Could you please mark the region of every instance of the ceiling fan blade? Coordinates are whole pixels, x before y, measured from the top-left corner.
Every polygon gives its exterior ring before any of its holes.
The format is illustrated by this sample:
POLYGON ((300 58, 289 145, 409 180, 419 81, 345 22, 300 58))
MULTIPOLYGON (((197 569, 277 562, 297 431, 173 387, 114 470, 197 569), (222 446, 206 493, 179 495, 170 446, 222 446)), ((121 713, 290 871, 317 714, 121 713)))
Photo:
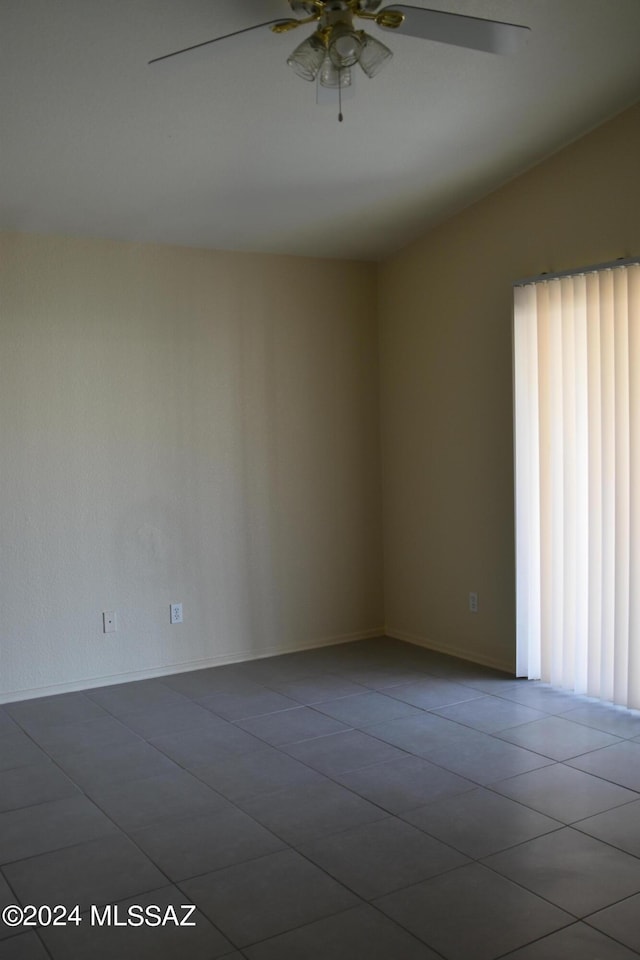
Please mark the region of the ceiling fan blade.
POLYGON ((453 45, 498 54, 509 54, 520 50, 530 31, 529 27, 411 6, 403 4, 393 4, 380 10, 377 16, 394 11, 403 14, 405 18, 401 25, 395 28, 385 27, 383 23, 378 24, 383 29, 388 29, 393 32, 453 45))
POLYGON ((211 39, 153 59, 149 61, 149 65, 158 65, 165 64, 170 61, 179 56, 183 58, 182 63, 192 60, 200 59, 202 55, 210 52, 208 48, 213 44, 260 29, 283 23, 297 23, 291 18, 280 18, 258 24, 220 36, 211 39))

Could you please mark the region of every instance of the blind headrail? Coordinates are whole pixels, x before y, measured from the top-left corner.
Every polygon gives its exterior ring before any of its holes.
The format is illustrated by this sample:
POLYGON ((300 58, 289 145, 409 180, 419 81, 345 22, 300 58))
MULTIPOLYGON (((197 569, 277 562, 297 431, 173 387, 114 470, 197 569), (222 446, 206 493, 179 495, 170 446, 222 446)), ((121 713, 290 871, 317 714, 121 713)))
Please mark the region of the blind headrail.
POLYGON ((638 264, 640 263, 640 256, 628 258, 620 258, 609 262, 552 273, 544 273, 524 279, 518 280, 513 282, 512 287, 518 287, 541 282, 569 277, 638 264))

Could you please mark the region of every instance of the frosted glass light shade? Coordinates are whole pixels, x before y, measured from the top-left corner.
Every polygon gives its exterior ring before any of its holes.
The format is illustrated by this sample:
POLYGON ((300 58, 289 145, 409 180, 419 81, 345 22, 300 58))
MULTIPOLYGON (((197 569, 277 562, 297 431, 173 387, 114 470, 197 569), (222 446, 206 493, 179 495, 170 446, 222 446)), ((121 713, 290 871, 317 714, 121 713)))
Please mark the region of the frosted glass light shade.
POLYGON ((299 76, 306 80, 311 81, 315 80, 321 68, 326 57, 326 51, 322 43, 313 35, 297 47, 289 57, 286 62, 296 73, 299 76))
POLYGON ((338 25, 333 31, 331 39, 329 43, 329 56, 335 67, 342 68, 353 66, 360 58, 363 46, 362 38, 362 34, 355 32, 347 26, 338 25))
POLYGON ((346 68, 340 69, 336 67, 327 55, 320 71, 319 81, 322 86, 328 88, 345 88, 351 86, 352 82, 352 74, 350 68, 346 68))
POLYGON ((368 34, 364 34, 363 42, 359 60, 360 65, 365 73, 370 78, 375 76, 384 65, 393 55, 392 51, 382 43, 368 34))

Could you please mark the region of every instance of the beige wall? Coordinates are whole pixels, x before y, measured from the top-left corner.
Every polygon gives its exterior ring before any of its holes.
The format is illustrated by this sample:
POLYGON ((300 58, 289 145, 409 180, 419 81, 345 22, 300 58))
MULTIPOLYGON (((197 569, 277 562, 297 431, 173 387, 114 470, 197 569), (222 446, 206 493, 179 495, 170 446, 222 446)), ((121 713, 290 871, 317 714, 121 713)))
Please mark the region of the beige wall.
POLYGON ((0 236, 0 587, 0 699, 182 668, 254 656, 379 631, 383 623, 376 302, 374 265, 223 253, 99 241, 12 235, 0 236), (100 619, 103 610, 117 610, 119 631, 105 636, 100 619), (169 625, 169 603, 183 602, 185 623, 169 625))
POLYGON ((636 106, 451 220, 382 266, 379 278, 381 339, 385 594, 387 632, 510 669, 514 666, 515 640, 511 326, 513 281, 545 271, 556 271, 640 254, 640 106, 636 106), (479 592, 479 614, 468 613, 468 592, 479 592))
POLYGON ((9 234, 0 238, 0 700, 243 658, 379 632, 386 618, 387 632, 509 669, 514 665, 514 600, 511 331, 512 280, 522 277, 640 253, 640 201, 636 168, 640 149, 640 107, 634 108, 451 220, 382 266, 239 254, 9 234), (385 600, 383 609, 379 427, 382 404, 385 600), (172 600, 184 603, 185 624, 170 627, 167 611, 172 600), (115 609, 119 632, 102 635, 101 612, 115 609), (470 590, 480 594, 480 613, 467 613, 470 590), (377 305, 382 391, 378 391, 377 305))

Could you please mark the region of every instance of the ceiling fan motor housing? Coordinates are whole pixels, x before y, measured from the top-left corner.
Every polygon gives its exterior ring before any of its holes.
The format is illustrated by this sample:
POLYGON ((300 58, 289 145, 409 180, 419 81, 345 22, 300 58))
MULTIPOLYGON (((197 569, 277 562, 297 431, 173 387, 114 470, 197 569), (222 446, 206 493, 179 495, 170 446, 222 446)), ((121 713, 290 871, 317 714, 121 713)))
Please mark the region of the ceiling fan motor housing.
MULTIPOLYGON (((355 12, 354 9, 370 12, 378 8, 383 0, 358 0, 355 6, 353 0, 321 0, 323 9, 323 13, 348 11, 355 12)), ((319 5, 315 0, 289 0, 289 4, 295 13, 303 13, 310 16, 317 13, 319 5)))

